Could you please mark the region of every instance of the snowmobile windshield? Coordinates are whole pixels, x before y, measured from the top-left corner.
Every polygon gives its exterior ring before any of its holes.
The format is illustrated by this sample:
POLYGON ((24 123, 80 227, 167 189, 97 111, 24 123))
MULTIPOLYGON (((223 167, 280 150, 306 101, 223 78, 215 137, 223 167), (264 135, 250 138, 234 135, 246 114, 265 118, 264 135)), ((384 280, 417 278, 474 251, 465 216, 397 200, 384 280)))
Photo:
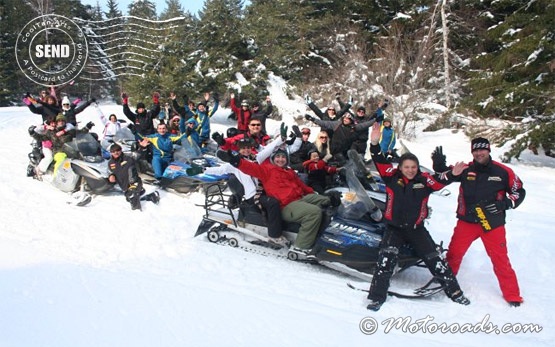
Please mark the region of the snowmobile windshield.
POLYGON ((116 133, 113 138, 113 142, 121 144, 131 145, 136 141, 135 137, 129 128, 125 127, 124 127, 119 130, 116 133))
POLYGON ((359 220, 368 217, 375 221, 381 221, 383 216, 380 210, 372 200, 356 176, 352 167, 350 166, 345 166, 346 177, 346 181, 349 188, 349 192, 343 194, 346 195, 344 200, 338 211, 338 215, 343 218, 359 220))
POLYGON ((102 160, 100 146, 99 142, 89 133, 79 133, 71 142, 64 144, 63 151, 67 154, 69 158, 78 159, 82 159, 91 162, 97 162, 102 160))
POLYGON ((193 161, 193 159, 203 157, 200 147, 196 143, 196 142, 186 137, 184 137, 181 142, 181 146, 176 149, 174 153, 174 160, 185 163, 189 163, 193 161))

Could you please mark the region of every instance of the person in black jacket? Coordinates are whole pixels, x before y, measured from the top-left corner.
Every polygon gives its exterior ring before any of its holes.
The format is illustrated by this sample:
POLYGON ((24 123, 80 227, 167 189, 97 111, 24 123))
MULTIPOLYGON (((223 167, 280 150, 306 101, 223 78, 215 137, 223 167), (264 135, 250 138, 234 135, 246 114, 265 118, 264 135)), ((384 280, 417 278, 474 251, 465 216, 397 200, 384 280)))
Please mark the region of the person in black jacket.
POLYGON ((80 113, 93 103, 96 102, 95 97, 86 102, 81 104, 82 105, 76 106, 75 104, 71 104, 69 99, 66 95, 62 99, 61 107, 62 106, 61 112, 66 118, 67 122, 77 127, 76 115, 80 113))
POLYGON ((137 103, 137 108, 135 113, 131 111, 128 105, 128 95, 125 93, 122 94, 123 110, 124 113, 127 118, 134 123, 134 128, 136 132, 142 135, 150 135, 156 132, 154 125, 153 120, 157 118, 161 110, 159 99, 159 93, 155 92, 152 97, 153 105, 152 109, 147 111, 145 107, 145 104, 141 102, 137 103))
POLYGON ((108 180, 112 183, 117 183, 124 193, 127 201, 130 202, 132 210, 141 210, 141 200, 151 201, 158 205, 159 199, 159 193, 156 191, 142 197, 141 196, 144 192, 141 178, 139 177, 134 158, 123 154, 122 147, 118 144, 115 143, 110 146, 110 151, 111 157, 108 163, 108 166, 110 173, 108 180))
POLYGON ((425 226, 424 222, 428 215, 428 209, 427 202, 431 193, 440 190, 453 181, 455 176, 460 175, 466 167, 465 163, 459 162, 449 171, 442 175, 437 174, 433 175, 420 171, 418 158, 412 153, 403 154, 396 169, 384 157, 379 145, 380 127, 377 122, 373 127, 371 135, 371 148, 372 158, 386 186, 387 197, 384 217, 387 228, 381 241, 377 264, 372 280, 368 296, 369 302, 367 309, 377 311, 386 300, 390 279, 397 264, 399 248, 407 243, 411 245, 419 257, 421 257, 432 274, 443 286, 447 296, 459 304, 467 305, 471 302, 465 297, 451 269, 436 249, 436 245, 425 226))
MULTIPOLYGON (((523 301, 521 296, 517 278, 508 256, 505 225, 506 210, 517 208, 524 200, 526 193, 521 180, 510 168, 492 159, 490 155, 490 144, 487 139, 479 137, 471 140, 471 150, 473 158, 468 167, 457 179, 460 183, 457 212, 458 219, 447 253, 446 258, 454 273, 458 272, 464 255, 474 241, 480 238, 493 264, 493 268, 504 298, 512 306, 519 306, 523 301)), ((434 170, 441 172, 450 169, 446 166, 442 148, 438 147, 432 154, 434 165, 434 170)))
POLYGON ((300 146, 298 150, 290 154, 290 167, 299 172, 303 172, 304 170, 303 163, 310 158, 309 156, 309 152, 316 149, 315 145, 308 140, 311 134, 311 129, 304 127, 303 129, 299 130, 298 126, 295 125, 292 127, 296 137, 295 141, 299 141, 301 142, 300 146))
POLYGON ((257 119, 261 121, 262 127, 262 131, 266 132, 266 119, 272 114, 273 108, 273 107, 270 96, 267 96, 265 102, 266 100, 266 106, 265 108, 261 108, 261 106, 260 102, 256 101, 252 104, 252 108, 251 110, 252 112, 251 119, 257 119))
POLYGON ((338 121, 326 121, 315 118, 307 114, 305 118, 321 126, 324 131, 329 129, 333 131, 333 137, 331 137, 330 146, 330 150, 333 157, 333 161, 337 163, 338 167, 344 165, 347 159, 347 153, 358 136, 358 132, 368 132, 368 128, 374 124, 375 120, 364 122, 357 124, 354 122, 353 117, 350 113, 345 113, 338 121))

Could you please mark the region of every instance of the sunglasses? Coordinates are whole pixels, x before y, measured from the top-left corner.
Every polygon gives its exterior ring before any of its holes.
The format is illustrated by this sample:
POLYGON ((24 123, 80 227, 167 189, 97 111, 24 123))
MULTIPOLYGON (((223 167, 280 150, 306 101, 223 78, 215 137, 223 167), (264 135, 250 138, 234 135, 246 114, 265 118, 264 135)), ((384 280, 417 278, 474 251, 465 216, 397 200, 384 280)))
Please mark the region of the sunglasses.
POLYGON ((326 139, 329 137, 325 136, 321 136, 318 138, 322 139, 326 139))
POLYGON ((109 152, 114 153, 122 152, 122 150, 118 150, 120 149, 116 150, 112 150, 109 152))
POLYGON ((252 123, 252 124, 249 125, 252 126, 257 126, 255 127, 261 126, 261 123, 255 123, 257 124, 252 123))

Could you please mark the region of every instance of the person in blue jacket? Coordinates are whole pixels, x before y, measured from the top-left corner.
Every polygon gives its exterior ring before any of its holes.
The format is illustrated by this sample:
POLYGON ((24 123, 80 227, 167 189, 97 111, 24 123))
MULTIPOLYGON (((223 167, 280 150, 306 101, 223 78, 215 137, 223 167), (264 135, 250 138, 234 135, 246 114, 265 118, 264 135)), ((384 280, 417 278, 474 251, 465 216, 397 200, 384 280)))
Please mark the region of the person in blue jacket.
POLYGON ((171 161, 173 156, 173 144, 181 141, 183 137, 187 137, 187 133, 185 132, 180 135, 169 135, 166 123, 157 125, 157 133, 150 135, 143 135, 139 134, 142 140, 138 142, 142 147, 146 147, 150 144, 152 144, 153 157, 152 160, 152 165, 155 177, 158 181, 162 178, 164 170, 165 170, 171 161))
POLYGON ((387 118, 383 120, 382 125, 380 130, 381 132, 379 143, 381 150, 385 157, 389 160, 397 156, 395 149, 396 141, 396 137, 394 129, 392 128, 392 124, 391 120, 387 118))
POLYGON ((185 135, 193 141, 199 146, 200 149, 202 142, 199 135, 197 131, 198 125, 198 123, 194 117, 190 117, 185 123, 184 118, 181 118, 179 127, 180 129, 180 133, 185 135))
POLYGON ((219 99, 213 95, 212 97, 214 101, 214 107, 210 110, 207 109, 207 102, 210 98, 210 93, 205 93, 204 98, 205 100, 198 103, 196 110, 192 110, 188 105, 188 98, 184 96, 185 102, 181 107, 177 102, 175 93, 170 93, 170 99, 172 99, 172 106, 184 119, 188 119, 194 117, 198 123, 196 130, 199 135, 200 142, 199 147, 204 148, 210 141, 210 119, 214 113, 218 110, 219 104, 219 99))

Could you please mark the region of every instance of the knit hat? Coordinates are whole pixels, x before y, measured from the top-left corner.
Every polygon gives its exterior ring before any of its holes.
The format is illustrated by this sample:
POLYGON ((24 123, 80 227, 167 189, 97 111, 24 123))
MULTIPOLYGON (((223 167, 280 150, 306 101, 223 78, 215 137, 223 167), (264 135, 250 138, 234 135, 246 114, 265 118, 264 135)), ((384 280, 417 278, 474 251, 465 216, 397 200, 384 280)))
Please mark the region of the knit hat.
POLYGON ((242 100, 241 105, 242 106, 247 106, 248 108, 249 104, 247 100, 242 100))
POLYGON ((145 104, 141 102, 137 103, 137 109, 143 108, 144 110, 145 108, 145 104))
POLYGON ((491 152, 490 145, 490 143, 488 139, 481 137, 480 137, 473 139, 471 142, 471 151, 483 149, 485 149, 491 152))
POLYGON ((56 123, 58 121, 62 121, 66 122, 66 117, 62 114, 61 113, 57 115, 55 119, 56 123))
POLYGON ((366 112, 366 110, 364 106, 359 106, 361 107, 358 107, 357 111, 361 111, 366 112))
POLYGON ((70 105, 70 101, 68 97, 66 96, 64 96, 62 100, 62 103, 60 104, 65 105, 70 105))
POLYGON ((290 164, 289 163, 289 155, 286 149, 280 148, 278 148, 271 156, 270 160, 274 165, 274 160, 277 155, 284 155, 286 158, 286 165, 290 164))

